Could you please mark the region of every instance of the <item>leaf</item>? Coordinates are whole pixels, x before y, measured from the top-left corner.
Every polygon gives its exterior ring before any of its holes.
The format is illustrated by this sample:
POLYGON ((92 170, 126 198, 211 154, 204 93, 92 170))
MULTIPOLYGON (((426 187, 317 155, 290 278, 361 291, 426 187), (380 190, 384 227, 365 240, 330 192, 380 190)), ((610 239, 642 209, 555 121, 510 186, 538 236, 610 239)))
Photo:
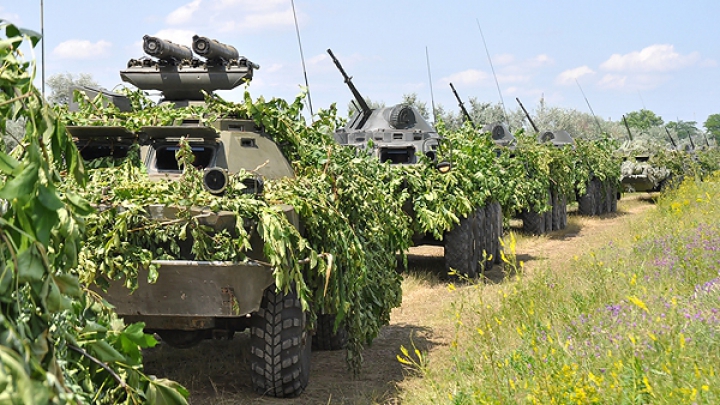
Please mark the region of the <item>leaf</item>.
POLYGON ((183 386, 176 382, 165 379, 157 379, 155 380, 151 380, 146 390, 145 395, 149 405, 183 405, 187 404, 187 399, 189 392, 183 386))
POLYGON ((32 245, 18 254, 18 281, 21 283, 30 283, 40 281, 44 275, 46 271, 42 258, 36 247, 32 245))
POLYGON ((12 174, 17 167, 21 163, 11 156, 3 152, 0 152, 0 170, 3 174, 8 175, 12 174))
POLYGON ((53 275, 52 277, 60 292, 68 296, 72 297, 76 297, 80 296, 81 292, 80 285, 78 279, 74 276, 70 274, 64 273, 53 275))
POLYGON ((19 169, 22 171, 15 177, 6 182, 4 186, 0 190, 0 199, 5 199, 10 200, 24 196, 30 196, 35 194, 34 190, 38 180, 38 164, 34 162, 28 163, 30 164, 18 166, 15 171, 19 169))
POLYGON ((86 216, 93 212, 94 212, 94 208, 90 205, 86 199, 82 198, 79 194, 72 192, 68 191, 65 196, 68 203, 74 208, 76 213, 81 216, 86 216))
POLYGON ((103 340, 97 340, 97 341, 86 343, 86 347, 88 351, 100 360, 106 363, 119 362, 125 360, 125 357, 113 347, 107 341, 103 340))
POLYGON ((54 188, 53 190, 50 189, 46 186, 41 184, 38 188, 38 199, 47 209, 55 211, 65 207, 64 203, 60 199, 54 188))

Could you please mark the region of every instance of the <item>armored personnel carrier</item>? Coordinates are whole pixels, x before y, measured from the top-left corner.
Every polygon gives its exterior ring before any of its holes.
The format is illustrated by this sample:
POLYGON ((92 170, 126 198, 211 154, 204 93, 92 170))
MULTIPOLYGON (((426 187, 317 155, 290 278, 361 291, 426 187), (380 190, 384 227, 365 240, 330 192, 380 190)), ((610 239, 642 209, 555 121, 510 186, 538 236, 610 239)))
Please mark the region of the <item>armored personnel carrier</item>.
MULTIPOLYGON (((428 159, 436 164, 436 168, 443 174, 451 169, 451 162, 437 161, 437 152, 442 139, 437 132, 413 106, 401 104, 390 107, 371 109, 358 91, 334 54, 329 48, 327 51, 353 94, 357 112, 350 118, 345 126, 337 130, 334 136, 339 144, 357 148, 361 152, 367 153, 384 163, 399 165, 408 165, 420 163, 420 159, 428 159)), ((476 277, 480 266, 484 266, 483 252, 487 252, 487 257, 499 258, 499 238, 502 233, 502 213, 498 203, 490 203, 485 206, 476 208, 475 212, 466 218, 462 218, 457 226, 444 234, 441 241, 428 234, 417 234, 412 237, 415 245, 431 244, 444 246, 446 270, 454 269, 457 273, 470 277, 476 277)), ((415 220, 411 201, 408 201, 404 210, 411 218, 415 220)))
MULTIPOLYGON (((243 262, 197 260, 192 253, 192 237, 179 243, 181 260, 154 260, 159 275, 156 283, 148 283, 148 269, 143 269, 138 276, 138 288, 131 294, 125 287, 125 279, 110 280, 109 288, 100 292, 126 321, 145 323, 146 331, 157 333, 166 344, 178 347, 190 347, 206 338, 219 337, 231 338, 234 332, 250 329, 250 356, 252 384, 259 393, 280 397, 298 396, 306 387, 309 379, 312 332, 308 330, 306 315, 297 294, 292 288, 287 293, 277 290, 272 268, 263 254, 263 244, 253 224, 247 221, 241 225, 251 236, 250 241, 253 248, 243 262)), ((223 116, 208 127, 199 120, 186 120, 171 126, 147 126, 134 133, 122 127, 94 126, 68 128, 84 158, 90 160, 108 156, 122 157, 138 142, 141 146, 141 157, 151 178, 172 182, 182 174, 175 156, 181 138, 187 139, 195 159, 193 165, 203 170, 203 184, 209 193, 221 195, 228 184, 228 175, 244 169, 258 174, 245 181, 246 192, 258 195, 263 193, 263 180, 294 176, 292 168, 273 139, 252 121, 223 116)), ((250 80, 259 66, 239 54, 235 48, 205 37, 193 36, 193 49, 151 36, 145 36, 143 48, 148 57, 130 60, 126 69, 120 71, 121 79, 143 90, 158 90, 162 92, 161 103, 171 103, 178 107, 204 103, 204 93, 232 89, 250 80)), ((236 214, 197 207, 190 210, 199 223, 217 232, 237 232, 236 214)), ((181 209, 166 205, 145 206, 146 215, 159 223, 175 220, 181 209)), ((299 217, 291 206, 278 204, 277 209, 284 213, 290 224, 300 229, 299 217)))

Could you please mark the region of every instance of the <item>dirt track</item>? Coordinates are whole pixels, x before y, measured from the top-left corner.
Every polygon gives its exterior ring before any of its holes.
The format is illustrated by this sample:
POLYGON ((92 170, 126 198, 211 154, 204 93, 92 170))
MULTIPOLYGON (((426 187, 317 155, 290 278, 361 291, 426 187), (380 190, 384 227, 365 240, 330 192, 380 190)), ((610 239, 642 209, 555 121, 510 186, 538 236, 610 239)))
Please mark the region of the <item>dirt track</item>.
MULTIPOLYGON (((438 276, 444 267, 442 248, 427 246, 410 249, 408 272, 412 275, 404 285, 403 305, 393 311, 390 325, 383 328, 371 347, 364 352, 364 373, 356 379, 346 368, 344 351, 332 352, 313 351, 312 355, 311 378, 308 388, 300 398, 284 400, 259 396, 252 390, 250 383, 247 334, 237 334, 231 341, 206 341, 191 349, 176 349, 161 345, 145 354, 146 372, 178 381, 191 391, 191 404, 397 404, 398 383, 404 378, 403 368, 396 358, 402 345, 430 352, 447 344, 452 331, 429 327, 435 318, 446 316, 447 286, 438 276)), ((613 239, 613 226, 653 207, 646 195, 634 195, 621 200, 618 213, 600 218, 585 218, 572 216, 567 229, 546 236, 522 238, 517 247, 518 258, 526 263, 526 269, 531 271, 535 266, 551 266, 563 270, 574 256, 613 239)), ((500 281, 504 275, 497 266, 486 274, 491 281, 500 281)))

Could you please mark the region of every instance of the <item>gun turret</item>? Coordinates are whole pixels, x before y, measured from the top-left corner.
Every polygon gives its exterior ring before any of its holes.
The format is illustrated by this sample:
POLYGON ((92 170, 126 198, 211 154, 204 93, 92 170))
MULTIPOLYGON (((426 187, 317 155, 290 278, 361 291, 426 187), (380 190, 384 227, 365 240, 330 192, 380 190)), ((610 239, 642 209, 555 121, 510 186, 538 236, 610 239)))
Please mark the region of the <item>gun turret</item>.
POLYGON ((330 55, 334 63, 342 75, 346 84, 347 84, 351 91, 355 99, 360 107, 361 118, 356 128, 362 128, 362 127, 370 116, 372 111, 364 99, 360 94, 352 82, 352 78, 347 75, 342 66, 330 49, 327 49, 328 54, 330 55))
POLYGON ((470 123, 473 128, 477 128, 476 127, 471 117, 465 107, 464 104, 456 91, 453 84, 449 83, 453 93, 455 96, 458 102, 459 107, 467 121, 470 122, 470 123))
POLYGON ((537 134, 538 133, 540 132, 538 128, 533 121, 524 106, 519 99, 519 98, 516 97, 516 100, 525 114, 529 122, 537 134))
POLYGON ((193 38, 192 48, 195 53, 205 58, 209 61, 225 63, 229 62, 231 60, 238 60, 239 54, 235 47, 221 43, 216 40, 205 37, 201 37, 196 34, 193 38))
POLYGON ((158 90, 162 92, 164 101, 171 101, 181 106, 183 102, 204 100, 204 92, 210 94, 217 90, 230 90, 252 79, 254 70, 259 69, 258 65, 239 55, 234 47, 197 35, 193 37, 193 48, 205 61, 195 58, 189 47, 151 36, 145 34, 143 48, 147 55, 158 59, 145 58, 129 60, 127 68, 120 72, 121 79, 143 90, 158 90))

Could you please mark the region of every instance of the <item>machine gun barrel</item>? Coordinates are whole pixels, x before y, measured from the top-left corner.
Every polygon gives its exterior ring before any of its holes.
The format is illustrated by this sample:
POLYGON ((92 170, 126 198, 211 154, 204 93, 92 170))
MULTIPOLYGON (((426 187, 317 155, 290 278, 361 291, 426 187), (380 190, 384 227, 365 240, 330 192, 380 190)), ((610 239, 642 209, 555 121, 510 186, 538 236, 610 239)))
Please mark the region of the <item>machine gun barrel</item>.
POLYGON ((210 61, 223 61, 238 60, 239 54, 236 48, 230 45, 224 44, 216 40, 196 35, 193 38, 192 48, 194 52, 210 61))
POLYGON ((182 60, 190 60, 194 57, 189 47, 174 43, 170 41, 147 35, 143 36, 143 49, 145 53, 160 60, 168 62, 176 63, 182 60))
POLYGON ((368 118, 372 111, 364 99, 360 94, 352 82, 352 78, 347 75, 342 66, 333 53, 331 49, 327 49, 328 54, 330 55, 334 63, 342 75, 346 84, 347 84, 356 100, 361 109, 363 114, 368 118))
POLYGON ((525 114, 528 120, 535 131, 537 133, 539 133, 539 129, 538 128, 533 121, 524 106, 519 99, 519 98, 516 97, 516 100, 525 114))
POLYGON ((628 133, 630 141, 633 141, 633 139, 628 123, 627 123, 625 115, 623 115, 623 121, 628 133))
POLYGON ((677 149, 677 145, 673 138, 672 137, 666 126, 665 128, 666 132, 671 142, 671 143, 675 149, 677 149))
POLYGON ((456 91, 453 84, 449 83, 453 93, 455 96, 458 102, 459 107, 461 110, 466 119, 470 123, 473 128, 477 128, 476 127, 471 117, 465 107, 463 102, 456 91))

